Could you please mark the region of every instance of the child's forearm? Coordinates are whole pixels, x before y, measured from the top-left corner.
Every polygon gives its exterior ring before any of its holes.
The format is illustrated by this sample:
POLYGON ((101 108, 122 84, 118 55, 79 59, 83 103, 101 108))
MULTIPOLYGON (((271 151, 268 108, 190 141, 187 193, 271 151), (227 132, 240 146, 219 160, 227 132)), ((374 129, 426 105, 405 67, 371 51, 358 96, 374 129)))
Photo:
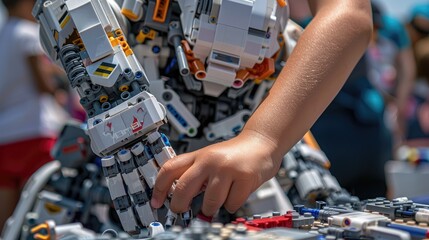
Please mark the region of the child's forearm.
POLYGON ((366 48, 368 44, 372 30, 372 21, 369 1, 341 0, 333 0, 320 3, 313 2, 312 7, 316 12, 315 17, 309 26, 305 30, 292 54, 266 99, 255 112, 242 131, 252 131, 257 132, 277 144, 278 148, 273 154, 274 159, 280 159, 308 130, 336 95, 366 48))

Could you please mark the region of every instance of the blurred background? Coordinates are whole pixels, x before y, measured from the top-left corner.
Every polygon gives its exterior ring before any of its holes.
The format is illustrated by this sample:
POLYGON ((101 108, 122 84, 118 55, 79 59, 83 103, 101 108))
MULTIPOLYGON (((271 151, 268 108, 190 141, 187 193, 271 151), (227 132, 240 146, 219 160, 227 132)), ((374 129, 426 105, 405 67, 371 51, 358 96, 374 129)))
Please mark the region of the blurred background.
POLYGON ((6 13, 4 7, 2 3, 0 3, 0 26, 2 26, 5 20, 6 16, 5 17, 6 13))
MULTIPOLYGON (((386 11, 402 19, 409 15, 410 10, 412 6, 418 3, 428 2, 426 1, 428 0, 410 0, 406 1, 394 0, 379 0, 375 1, 378 2, 382 4, 386 7, 386 11)), ((0 25, 1 27, 4 22, 6 17, 6 13, 3 5, 0 1, 0 25)))
POLYGON ((409 0, 405 1, 397 0, 375 0, 374 2, 378 3, 382 6, 383 6, 387 13, 388 13, 397 17, 402 20, 404 20, 410 15, 410 11, 414 5, 421 3, 428 3, 428 1, 426 0, 409 0))
MULTIPOLYGON (((388 13, 396 16, 401 19, 403 19, 409 15, 410 11, 410 10, 415 4, 420 3, 429 2, 426 0, 409 0, 405 1, 397 0, 376 0, 375 2, 382 4, 385 8, 385 9, 388 13)), ((0 1, 0 27, 4 22, 6 17, 5 16, 5 11, 4 6, 3 6, 0 1)))

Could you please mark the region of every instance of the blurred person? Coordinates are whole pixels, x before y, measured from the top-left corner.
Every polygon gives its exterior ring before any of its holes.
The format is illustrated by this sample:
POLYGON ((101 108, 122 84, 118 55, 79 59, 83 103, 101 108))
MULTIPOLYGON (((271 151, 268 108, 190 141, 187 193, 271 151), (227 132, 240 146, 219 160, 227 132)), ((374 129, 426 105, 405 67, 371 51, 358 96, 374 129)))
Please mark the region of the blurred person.
POLYGON ((87 120, 87 115, 84 109, 80 103, 80 98, 77 92, 73 89, 71 89, 68 96, 68 109, 67 107, 68 112, 72 118, 80 121, 81 122, 86 122, 87 120))
POLYGON ((338 95, 312 127, 311 130, 321 148, 325 153, 331 162, 331 172, 337 179, 341 186, 345 188, 353 194, 363 199, 385 196, 386 192, 386 186, 384 172, 384 163, 392 158, 392 149, 391 134, 384 121, 384 111, 385 107, 383 98, 379 91, 369 82, 367 71, 367 60, 364 56, 355 68, 338 95))
POLYGON ((34 22, 31 12, 35 0, 1 0, 9 13, 8 19, 0 31, 0 94, 1 98, 0 105, 0 197, 2 205, 0 212, 0 227, 2 228, 6 220, 12 213, 19 198, 20 191, 28 178, 40 167, 51 160, 50 151, 54 143, 58 128, 63 124, 64 112, 54 101, 55 88, 52 80, 49 76, 52 72, 52 64, 44 54, 39 41, 39 34, 38 25, 34 22))
POLYGON ((408 130, 407 134, 406 145, 413 147, 429 147, 429 67, 429 38, 425 38, 417 42, 415 46, 415 56, 417 63, 417 67, 419 70, 418 78, 417 78, 412 100, 410 104, 410 110, 408 122, 408 130))
MULTIPOLYGON (((411 43, 417 63, 417 57, 423 55, 419 53, 419 49, 422 50, 422 47, 418 48, 419 42, 423 41, 429 37, 429 3, 424 3, 426 4, 421 4, 414 6, 411 12, 411 15, 406 26, 407 31, 410 37, 411 43)), ((417 64, 417 77, 424 79, 425 72, 427 69, 427 65, 417 64)), ((425 45, 424 44, 419 45, 425 45)))
POLYGON ((423 3, 425 4, 421 4, 414 6, 411 12, 411 15, 408 22, 406 26, 406 28, 409 34, 413 48, 415 47, 418 41, 423 39, 429 36, 429 3, 423 3))
POLYGON ((86 122, 87 118, 86 112, 80 103, 80 98, 76 90, 70 87, 67 76, 63 70, 57 65, 53 66, 54 70, 55 87, 56 85, 55 95, 55 99, 58 104, 65 110, 70 117, 81 122, 86 122))
POLYGON ((413 93, 413 98, 410 104, 411 104, 408 123, 407 145, 418 147, 419 146, 424 146, 429 147, 429 76, 428 72, 429 60, 429 3, 415 5, 414 6, 407 24, 407 30, 410 36, 415 58, 417 65, 416 69, 417 73, 416 86, 413 93))
POLYGON ((308 1, 296 0, 290 0, 289 3, 290 8, 294 10, 290 12, 290 18, 304 28, 310 23, 313 17, 311 11, 308 1))
POLYGON ((401 145, 405 139, 406 135, 407 116, 409 108, 409 103, 414 85, 415 73, 416 66, 413 55, 410 39, 405 27, 400 21, 393 17, 383 13, 377 4, 372 3, 373 21, 374 30, 372 40, 367 51, 369 80, 382 94, 386 102, 387 107, 386 112, 386 123, 392 132, 394 149, 401 145))

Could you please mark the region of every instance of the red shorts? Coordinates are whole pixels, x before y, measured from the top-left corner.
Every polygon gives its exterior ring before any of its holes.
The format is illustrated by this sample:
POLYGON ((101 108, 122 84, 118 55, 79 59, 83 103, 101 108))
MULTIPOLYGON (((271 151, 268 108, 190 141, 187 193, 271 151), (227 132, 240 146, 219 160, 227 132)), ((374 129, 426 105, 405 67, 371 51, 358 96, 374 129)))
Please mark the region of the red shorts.
POLYGON ((34 172, 46 163, 52 160, 50 152, 55 143, 55 138, 36 138, 33 139, 16 142, 8 144, 0 145, 0 188, 7 188, 20 189, 34 172))

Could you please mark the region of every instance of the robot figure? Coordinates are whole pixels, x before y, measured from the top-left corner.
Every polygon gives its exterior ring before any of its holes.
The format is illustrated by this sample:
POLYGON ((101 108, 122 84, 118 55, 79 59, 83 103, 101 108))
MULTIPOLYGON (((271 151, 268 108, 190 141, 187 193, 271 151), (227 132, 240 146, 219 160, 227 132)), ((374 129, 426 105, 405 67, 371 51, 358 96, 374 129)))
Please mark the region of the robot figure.
MULTIPOLYGON (((94 153, 102 157, 102 167, 113 203, 124 230, 133 235, 139 235, 141 230, 159 219, 157 211, 151 208, 149 201, 158 171, 166 161, 176 156, 174 149, 181 153, 195 150, 217 141, 221 141, 235 136, 269 90, 276 75, 283 65, 299 35, 296 26, 288 23, 288 9, 286 0, 194 0, 190 1, 180 0, 126 0, 122 1, 102 0, 38 0, 32 13, 40 23, 42 44, 50 57, 62 65, 68 76, 71 85, 79 94, 81 103, 88 115, 88 133, 94 153), (166 135, 159 132, 160 127, 166 135)), ((174 225, 177 215, 168 209, 165 220, 166 228, 174 225)), ((185 225, 193 214, 189 211, 181 215, 185 225)), ((164 206, 169 209, 169 199, 164 206)))

